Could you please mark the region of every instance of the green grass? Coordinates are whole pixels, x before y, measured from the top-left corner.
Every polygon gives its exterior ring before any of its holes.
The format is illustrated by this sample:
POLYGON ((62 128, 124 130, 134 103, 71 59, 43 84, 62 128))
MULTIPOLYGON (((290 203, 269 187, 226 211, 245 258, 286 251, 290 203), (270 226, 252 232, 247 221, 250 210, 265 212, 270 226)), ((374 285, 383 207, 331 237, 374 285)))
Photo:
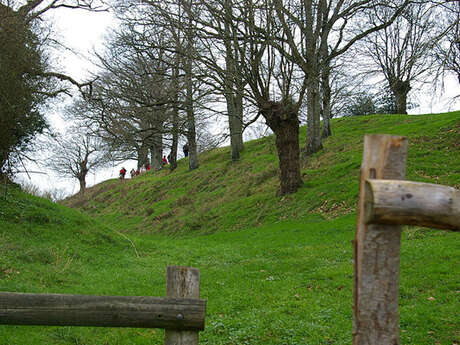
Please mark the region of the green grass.
MULTIPOLYGON (((327 139, 324 150, 310 159, 302 169, 305 184, 297 194, 281 198, 275 196, 277 185, 277 160, 272 137, 247 143, 241 162, 229 164, 229 148, 218 149, 200 156, 200 169, 189 173, 183 161, 175 173, 148 174, 132 181, 108 181, 91 189, 86 198, 74 198, 66 202, 79 207, 84 213, 26 195, 12 187, 7 196, 0 199, 0 290, 43 293, 78 293, 108 295, 138 295, 165 296, 165 269, 169 265, 195 266, 201 271, 201 296, 208 300, 205 331, 200 334, 201 344, 286 344, 350 344, 352 309, 352 240, 355 232, 358 179, 363 133, 380 132, 409 136, 408 179, 460 187, 460 112, 443 115, 417 116, 369 116, 335 120, 333 124, 334 137, 327 139)), ((457 233, 411 227, 404 229, 401 256, 400 301, 401 344, 425 345, 434 344, 452 345, 459 342, 459 249, 457 233)), ((69 344, 162 344, 163 332, 159 330, 71 327, 42 327, 0 326, 0 345, 69 344)))
MULTIPOLYGON (((362 155, 363 138, 365 133, 384 133, 408 136, 409 148, 407 178, 414 181, 438 183, 460 188, 460 112, 446 114, 418 116, 402 115, 380 115, 333 119, 333 136, 324 141, 324 149, 311 157, 302 165, 302 176, 304 184, 295 195, 280 198, 275 195, 279 185, 277 155, 273 136, 246 143, 240 162, 231 164, 229 147, 222 148, 200 155, 200 169, 189 172, 185 161, 180 159, 178 169, 172 173, 167 170, 156 173, 150 173, 135 179, 126 181, 110 180, 91 188, 84 197, 75 197, 65 201, 67 205, 80 208, 85 212, 130 233, 160 233, 175 235, 194 233, 205 234, 217 231, 229 231, 266 224, 285 219, 299 219, 311 213, 318 213, 329 219, 354 212, 358 193, 358 178, 362 155)), ((302 128, 300 142, 304 144, 306 130, 302 128)))

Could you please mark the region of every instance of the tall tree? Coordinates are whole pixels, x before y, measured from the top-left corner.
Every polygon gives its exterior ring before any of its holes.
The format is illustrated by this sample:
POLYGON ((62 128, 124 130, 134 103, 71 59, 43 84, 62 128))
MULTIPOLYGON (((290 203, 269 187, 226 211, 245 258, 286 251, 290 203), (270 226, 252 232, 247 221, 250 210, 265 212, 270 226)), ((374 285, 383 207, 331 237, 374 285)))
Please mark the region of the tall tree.
MULTIPOLYGON (((282 26, 286 41, 291 50, 291 54, 285 54, 287 58, 297 65, 305 73, 307 86, 307 133, 305 146, 303 151, 304 155, 309 155, 321 149, 322 145, 320 125, 321 101, 321 78, 323 75, 323 88, 328 79, 328 71, 332 60, 343 54, 358 41, 372 33, 388 26, 400 15, 411 0, 380 1, 376 0, 371 1, 333 0, 308 0, 300 3, 290 0, 273 0, 278 18, 282 26), (373 9, 382 7, 387 8, 391 15, 387 18, 376 18, 372 20, 365 20, 364 15, 373 9)), ((323 105, 323 110, 329 107, 323 105)))
POLYGON ((204 0, 200 2, 204 7, 208 16, 198 18, 197 35, 202 40, 204 49, 197 58, 209 71, 208 77, 216 93, 223 95, 226 103, 226 113, 229 130, 231 153, 231 161, 238 161, 240 157, 240 152, 244 149, 243 134, 245 127, 243 110, 245 87, 246 83, 241 70, 240 46, 245 44, 243 40, 239 40, 239 31, 242 25, 235 19, 241 15, 238 1, 232 0, 217 1, 204 0))
POLYGON ((184 29, 185 27, 185 51, 181 52, 185 59, 183 69, 185 74, 184 79, 184 85, 186 90, 185 101, 185 105, 187 129, 187 141, 189 148, 189 171, 198 168, 198 154, 196 138, 196 128, 193 96, 194 92, 193 75, 193 69, 195 46, 194 39, 195 41, 195 28, 193 18, 198 15, 195 9, 192 9, 192 0, 187 1, 183 1, 186 15, 184 29))
POLYGON ((265 119, 267 124, 276 136, 276 144, 279 161, 280 175, 280 184, 279 195, 295 193, 302 183, 300 174, 299 127, 298 113, 304 97, 306 89, 305 79, 301 76, 293 63, 286 58, 285 54, 292 53, 289 45, 284 44, 285 39, 280 30, 280 23, 276 20, 275 9, 269 1, 246 0, 241 3, 245 10, 245 16, 240 19, 244 27, 244 31, 240 33, 247 45, 240 45, 239 52, 243 62, 241 67, 250 89, 252 99, 259 112, 265 119), (272 44, 277 37, 281 37, 280 44, 272 44))
POLYGON ((169 79, 168 72, 171 69, 162 50, 154 49, 145 49, 150 42, 160 45, 163 39, 161 31, 149 36, 149 41, 144 40, 146 33, 131 30, 123 26, 119 31, 113 33, 112 38, 107 44, 107 48, 104 56, 98 54, 98 63, 102 71, 93 86, 93 92, 91 96, 86 98, 88 112, 79 112, 86 117, 87 122, 95 125, 99 134, 115 151, 119 152, 124 159, 137 159, 139 167, 150 162, 154 169, 162 169, 161 159, 164 153, 164 137, 168 132, 168 127, 171 121, 170 105, 177 90, 177 85, 169 79))
POLYGON ((168 112, 172 117, 170 132, 174 149, 172 150, 173 162, 176 157, 179 134, 185 135, 189 148, 189 170, 198 168, 198 160, 196 140, 196 128, 197 114, 199 107, 199 100, 206 96, 207 92, 203 85, 198 85, 196 76, 199 72, 196 61, 197 52, 196 19, 200 10, 197 6, 191 6, 191 1, 181 0, 154 2, 138 0, 129 1, 117 2, 117 10, 122 22, 134 33, 145 33, 145 40, 133 42, 136 47, 144 53, 151 51, 163 51, 163 56, 169 59, 164 61, 169 69, 171 83, 173 87, 168 89, 170 97, 168 112), (159 32, 164 37, 168 37, 160 43, 152 41, 149 37, 159 32), (179 125, 182 116, 184 126, 179 125))
MULTIPOLYGON (((430 4, 426 4, 411 4, 404 11, 398 20, 391 25, 367 37, 363 46, 365 56, 369 57, 374 63, 368 68, 372 76, 383 75, 387 85, 392 94, 395 101, 395 112, 401 114, 407 114, 407 96, 415 83, 423 83, 433 72, 435 65, 432 52, 437 31, 437 20, 430 4)), ((388 9, 380 8, 371 16, 385 19, 392 15, 388 9)))
POLYGON ((47 125, 45 117, 41 111, 46 101, 57 96, 62 93, 69 93, 69 89, 58 81, 65 81, 78 87, 82 90, 88 83, 79 83, 69 76, 54 72, 51 67, 48 58, 50 34, 46 27, 46 22, 43 18, 45 13, 60 8, 72 9, 101 10, 97 1, 86 1, 46 0, 26 1, 0 0, 0 65, 0 132, 0 174, 6 173, 8 169, 7 165, 15 165, 24 158, 24 154, 31 146, 32 141, 36 135, 43 132, 47 125))
POLYGON ((445 2, 438 6, 437 20, 439 31, 439 39, 435 40, 434 56, 438 65, 438 70, 440 74, 446 73, 452 73, 456 76, 459 83, 460 83, 460 2, 456 1, 449 2, 445 2))
POLYGON ((12 170, 5 164, 15 165, 20 163, 21 156, 30 146, 31 141, 37 133, 41 133, 47 126, 46 121, 39 107, 46 99, 41 93, 49 90, 49 85, 40 78, 35 77, 35 73, 42 73, 46 68, 46 61, 41 52, 41 43, 30 24, 17 12, 7 6, 0 4, 0 53, 0 175, 12 170))

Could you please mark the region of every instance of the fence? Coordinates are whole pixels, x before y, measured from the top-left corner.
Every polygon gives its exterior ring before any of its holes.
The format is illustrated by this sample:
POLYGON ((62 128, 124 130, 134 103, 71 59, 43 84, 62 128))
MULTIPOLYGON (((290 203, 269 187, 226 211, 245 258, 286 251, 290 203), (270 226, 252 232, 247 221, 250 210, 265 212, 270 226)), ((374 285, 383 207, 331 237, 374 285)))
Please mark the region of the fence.
MULTIPOLYGON (((353 345, 399 345, 399 328, 398 299, 401 225, 408 224, 460 231, 460 190, 445 186, 404 181, 407 156, 407 141, 404 137, 384 135, 366 135, 365 139, 360 181, 360 192, 356 238, 354 242, 355 255, 354 266, 353 345)), ((51 325, 165 328, 165 345, 198 345, 198 331, 204 330, 206 301, 199 299, 199 270, 192 268, 170 266, 167 270, 167 298, 64 295, 40 295, 34 294, 0 293, 0 324, 33 325, 51 325)))
POLYGON ((165 328, 165 345, 198 345, 198 332, 204 330, 206 301, 199 299, 200 282, 199 270, 194 268, 171 266, 167 268, 166 285, 166 298, 146 297, 104 296, 45 294, 0 293, 0 324, 19 325, 89 326, 115 327, 165 328))
POLYGON ((407 141, 404 137, 384 135, 365 135, 363 157, 361 169, 357 232, 354 244, 355 259, 354 266, 353 345, 399 345, 399 324, 398 301, 401 225, 407 224, 432 227, 442 229, 460 230, 460 191, 451 187, 422 183, 404 181, 407 156, 407 141))

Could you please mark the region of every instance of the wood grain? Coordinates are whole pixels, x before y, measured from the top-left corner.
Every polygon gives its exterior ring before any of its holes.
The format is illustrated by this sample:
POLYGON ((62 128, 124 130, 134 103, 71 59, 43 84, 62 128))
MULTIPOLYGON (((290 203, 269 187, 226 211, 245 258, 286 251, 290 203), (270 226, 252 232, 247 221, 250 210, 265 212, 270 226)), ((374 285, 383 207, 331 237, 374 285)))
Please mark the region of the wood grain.
POLYGON ((364 220, 366 224, 405 224, 460 231, 460 191, 452 187, 434 184, 395 180, 376 180, 368 179, 365 183, 365 209, 364 220))
MULTIPOLYGON (((198 299, 200 294, 200 275, 198 269, 189 267, 173 266, 169 266, 167 269, 166 292, 167 297, 172 298, 194 298, 198 299)), ((166 330, 165 333, 165 345, 198 345, 199 341, 199 335, 198 331, 188 331, 166 330)))
POLYGON ((141 297, 109 296, 70 295, 58 294, 31 294, 2 292, 0 296, 0 324, 21 325, 87 326, 106 327, 125 327, 185 329, 204 330, 205 307, 206 301, 197 299, 188 299, 141 297))
POLYGON ((366 135, 364 139, 364 147, 360 181, 360 197, 358 209, 358 222, 356 236, 354 243, 355 249, 354 269, 355 273, 353 316, 353 345, 400 345, 399 334, 398 294, 399 282, 400 246, 401 227, 397 225, 365 224, 365 185, 367 179, 391 179, 402 180, 405 176, 407 153, 407 141, 404 137, 385 135, 366 135))

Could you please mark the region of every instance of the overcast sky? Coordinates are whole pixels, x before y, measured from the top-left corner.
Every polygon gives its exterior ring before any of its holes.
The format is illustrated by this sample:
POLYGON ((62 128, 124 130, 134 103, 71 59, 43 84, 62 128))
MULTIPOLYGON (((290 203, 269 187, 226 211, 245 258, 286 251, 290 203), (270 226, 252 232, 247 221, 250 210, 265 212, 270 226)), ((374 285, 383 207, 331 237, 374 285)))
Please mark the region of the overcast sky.
MULTIPOLYGON (((103 47, 103 41, 109 27, 116 25, 111 14, 106 12, 95 13, 83 11, 61 9, 53 12, 50 16, 59 35, 58 39, 66 46, 77 52, 78 56, 70 52, 59 53, 57 59, 64 72, 79 81, 83 81, 94 68, 89 61, 91 54, 94 49, 101 51, 103 47)), ((425 92, 417 92, 419 107, 408 111, 412 114, 440 113, 460 109, 460 102, 452 103, 452 97, 460 94, 460 88, 456 78, 446 78, 445 95, 440 99, 435 99, 429 94, 425 92)), ((69 194, 78 192, 78 184, 76 180, 60 178, 47 171, 47 175, 39 174, 31 174, 32 183, 39 186, 42 190, 46 190, 58 188, 65 189, 69 194)), ((117 177, 119 167, 111 167, 88 177, 87 184, 89 186, 107 179, 117 177)), ((66 125, 59 117, 59 114, 62 110, 62 105, 49 113, 50 120, 57 129, 66 125)), ((129 170, 136 164, 132 162, 125 167, 129 170)), ((22 179, 28 180, 24 175, 22 179)))

